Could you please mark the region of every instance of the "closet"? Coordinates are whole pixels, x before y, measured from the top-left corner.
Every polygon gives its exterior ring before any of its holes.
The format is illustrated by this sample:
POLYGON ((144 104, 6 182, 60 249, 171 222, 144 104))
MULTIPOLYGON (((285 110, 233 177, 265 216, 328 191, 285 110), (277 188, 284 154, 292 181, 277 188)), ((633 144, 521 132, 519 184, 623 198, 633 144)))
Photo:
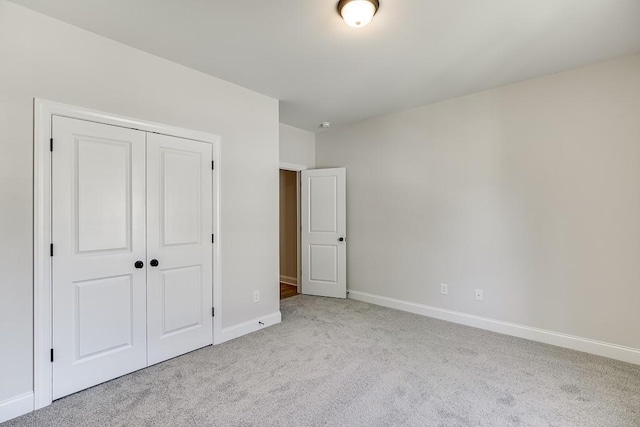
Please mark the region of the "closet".
POLYGON ((53 395, 55 399, 207 345, 212 344, 212 282, 213 278, 212 237, 213 228, 212 189, 212 146, 208 143, 55 115, 52 119, 51 194, 52 287, 53 395))

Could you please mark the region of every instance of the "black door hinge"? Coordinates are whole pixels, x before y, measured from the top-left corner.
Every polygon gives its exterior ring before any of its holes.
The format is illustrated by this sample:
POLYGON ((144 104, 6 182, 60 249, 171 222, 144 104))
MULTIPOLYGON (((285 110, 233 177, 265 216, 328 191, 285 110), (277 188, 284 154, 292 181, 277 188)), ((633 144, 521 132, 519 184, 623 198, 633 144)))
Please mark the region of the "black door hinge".
POLYGON ((215 170, 215 161, 212 161, 211 164, 212 170, 215 170))
POLYGON ((216 235, 212 234, 212 243, 215 243, 215 236, 216 235))
POLYGON ((53 138, 50 138, 50 150, 52 153, 53 149, 53 138))
POLYGON ((50 245, 50 256, 53 257, 54 253, 54 246, 52 242, 50 245))
POLYGON ((216 308, 212 307, 212 317, 215 317, 215 309, 216 308))
POLYGON ((54 350, 52 347, 50 350, 50 359, 52 363, 54 360, 54 350))

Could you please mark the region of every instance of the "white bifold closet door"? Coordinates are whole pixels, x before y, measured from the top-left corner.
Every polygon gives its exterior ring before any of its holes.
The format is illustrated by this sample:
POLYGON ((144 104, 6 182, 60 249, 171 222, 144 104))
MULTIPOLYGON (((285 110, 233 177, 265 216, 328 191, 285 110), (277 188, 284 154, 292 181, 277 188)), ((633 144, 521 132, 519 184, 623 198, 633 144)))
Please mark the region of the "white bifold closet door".
POLYGON ((55 145, 52 155, 53 327, 53 398, 58 398, 212 343, 212 254, 211 241, 212 219, 211 145, 129 129, 62 117, 53 117, 52 132, 55 145))

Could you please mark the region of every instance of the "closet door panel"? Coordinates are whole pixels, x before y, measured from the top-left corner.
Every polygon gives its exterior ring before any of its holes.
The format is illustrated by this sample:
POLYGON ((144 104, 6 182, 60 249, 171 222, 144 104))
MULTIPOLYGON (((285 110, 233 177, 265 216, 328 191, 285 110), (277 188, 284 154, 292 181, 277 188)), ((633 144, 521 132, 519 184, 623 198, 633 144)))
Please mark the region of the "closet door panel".
POLYGON ((148 350, 149 364, 153 364, 207 345, 212 344, 212 223, 212 149, 210 144, 150 133, 147 136, 147 212, 148 308, 148 350))
POLYGON ((146 326, 146 269, 135 267, 136 261, 144 261, 146 257, 145 218, 145 134, 139 131, 63 117, 53 117, 52 185, 53 299, 53 395, 56 399, 144 367, 147 363, 146 326))

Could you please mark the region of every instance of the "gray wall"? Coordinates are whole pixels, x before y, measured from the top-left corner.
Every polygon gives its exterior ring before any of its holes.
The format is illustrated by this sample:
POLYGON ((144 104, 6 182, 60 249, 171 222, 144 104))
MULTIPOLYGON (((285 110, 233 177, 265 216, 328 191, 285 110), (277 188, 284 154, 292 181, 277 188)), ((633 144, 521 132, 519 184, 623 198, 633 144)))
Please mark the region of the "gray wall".
POLYGON ((32 250, 33 98, 37 97, 117 114, 222 135, 221 208, 223 303, 221 312, 223 327, 229 327, 257 317, 277 312, 279 308, 278 275, 278 192, 279 132, 278 101, 92 34, 10 3, 0 0, 0 222, 0 402, 32 390, 32 250), (253 289, 261 291, 261 302, 252 303, 253 289))
POLYGON ((316 135, 316 160, 318 167, 347 166, 348 239, 348 285, 351 289, 628 346, 640 349, 640 125, 640 56, 635 55, 330 130, 316 135), (484 302, 474 301, 474 288, 484 288, 484 302), (440 296, 440 283, 449 283, 449 296, 440 296))
POLYGON ((312 169, 315 165, 315 134, 311 132, 284 124, 280 124, 280 135, 279 144, 280 162, 290 163, 305 166, 312 169))

